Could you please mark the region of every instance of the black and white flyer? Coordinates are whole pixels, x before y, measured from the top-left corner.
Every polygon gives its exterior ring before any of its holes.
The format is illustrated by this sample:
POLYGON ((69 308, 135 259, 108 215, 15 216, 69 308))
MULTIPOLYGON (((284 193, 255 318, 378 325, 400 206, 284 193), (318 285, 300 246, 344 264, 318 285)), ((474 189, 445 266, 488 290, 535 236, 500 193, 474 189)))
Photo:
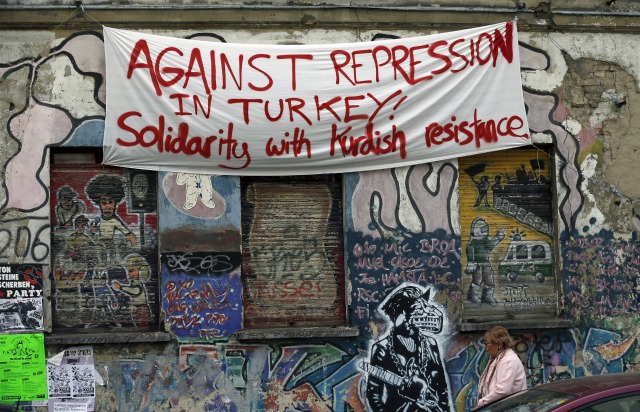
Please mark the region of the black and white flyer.
POLYGON ((12 264, 8 265, 0 265, 0 331, 13 330, 43 330, 43 278, 42 265, 34 264, 25 264, 17 265, 12 264))
POLYGON ((47 360, 47 374, 49 401, 48 406, 49 412, 89 412, 94 411, 95 399, 95 384, 93 350, 91 346, 70 347, 59 355, 47 360))

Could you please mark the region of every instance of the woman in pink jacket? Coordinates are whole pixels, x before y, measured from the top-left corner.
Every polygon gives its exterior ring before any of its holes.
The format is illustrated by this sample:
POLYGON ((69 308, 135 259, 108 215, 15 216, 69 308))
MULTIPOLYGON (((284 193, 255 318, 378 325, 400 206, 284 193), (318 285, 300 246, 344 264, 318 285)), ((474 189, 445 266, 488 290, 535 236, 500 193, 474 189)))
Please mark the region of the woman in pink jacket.
POLYGON ((523 365, 516 353, 512 349, 513 343, 508 332, 504 327, 498 326, 494 326, 485 332, 483 339, 485 347, 491 358, 480 379, 478 390, 478 398, 476 408, 480 407, 509 395, 527 388, 526 378, 523 365))

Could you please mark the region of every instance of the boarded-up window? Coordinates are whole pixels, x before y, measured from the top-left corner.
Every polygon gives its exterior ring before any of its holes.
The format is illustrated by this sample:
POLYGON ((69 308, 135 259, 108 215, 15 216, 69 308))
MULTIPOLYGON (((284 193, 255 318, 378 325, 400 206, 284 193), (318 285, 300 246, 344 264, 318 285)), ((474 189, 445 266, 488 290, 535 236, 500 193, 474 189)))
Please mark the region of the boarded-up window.
POLYGON ((548 155, 536 148, 501 151, 459 159, 460 177, 459 185, 462 240, 463 287, 465 293, 463 318, 469 322, 513 320, 556 316, 558 296, 553 257, 553 217, 551 175, 548 155))
POLYGON ((243 283, 244 287, 244 328, 254 328, 301 326, 340 326, 346 323, 345 317, 342 206, 342 185, 340 176, 325 175, 320 176, 277 178, 242 178, 243 283))
POLYGON ((54 332, 93 332, 97 330, 140 331, 158 330, 158 266, 156 234, 157 230, 156 204, 157 200, 155 173, 104 167, 82 156, 58 154, 52 156, 51 176, 52 272, 52 319, 54 332))

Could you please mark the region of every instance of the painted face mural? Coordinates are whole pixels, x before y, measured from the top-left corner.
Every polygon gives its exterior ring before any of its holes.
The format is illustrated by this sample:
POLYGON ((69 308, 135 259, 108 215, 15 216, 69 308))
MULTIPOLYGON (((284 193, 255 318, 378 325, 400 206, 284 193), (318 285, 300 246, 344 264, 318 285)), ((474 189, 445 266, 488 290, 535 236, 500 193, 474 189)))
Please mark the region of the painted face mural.
POLYGON ((463 318, 495 322, 499 319, 510 319, 538 317, 555 317, 557 295, 553 270, 553 239, 551 235, 553 226, 550 164, 543 153, 536 149, 506 151, 500 155, 490 156, 484 154, 460 159, 460 218, 463 230, 461 236, 463 251, 462 259, 464 270, 462 281, 466 295, 463 318))
POLYGON ((57 195, 58 204, 55 208, 55 213, 57 220, 58 227, 69 227, 73 226, 75 219, 79 216, 81 216, 85 213, 86 209, 84 202, 76 199, 77 194, 69 185, 65 185, 59 188, 57 195))
POLYGON ((451 410, 448 380, 436 338, 443 330, 443 312, 429 301, 432 289, 426 290, 416 285, 406 284, 396 289, 378 308, 389 320, 388 334, 371 345, 369 361, 361 364, 363 371, 367 373, 366 398, 370 411, 389 411, 389 405, 393 405, 394 410, 407 411, 444 411, 451 410))
POLYGON ((59 201, 51 204, 58 216, 58 222, 53 231, 54 274, 52 316, 54 326, 58 328, 74 329, 109 328, 127 328, 135 330, 150 330, 157 324, 158 313, 155 309, 158 297, 155 288, 157 284, 157 253, 155 238, 157 223, 154 203, 142 209, 139 202, 132 202, 134 195, 133 175, 91 164, 73 165, 65 165, 54 168, 51 179, 53 190, 57 190, 59 201))

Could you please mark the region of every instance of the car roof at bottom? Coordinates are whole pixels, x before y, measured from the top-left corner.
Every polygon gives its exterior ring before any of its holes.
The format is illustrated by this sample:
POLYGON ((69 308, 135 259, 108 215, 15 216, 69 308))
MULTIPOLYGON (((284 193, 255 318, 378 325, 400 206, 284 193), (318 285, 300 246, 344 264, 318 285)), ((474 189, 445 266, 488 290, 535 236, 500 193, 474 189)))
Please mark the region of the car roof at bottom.
POLYGON ((546 390, 571 394, 581 397, 595 393, 615 389, 621 389, 628 386, 632 386, 636 385, 640 391, 640 372, 624 372, 622 373, 615 373, 569 379, 556 381, 536 386, 531 389, 546 390))

